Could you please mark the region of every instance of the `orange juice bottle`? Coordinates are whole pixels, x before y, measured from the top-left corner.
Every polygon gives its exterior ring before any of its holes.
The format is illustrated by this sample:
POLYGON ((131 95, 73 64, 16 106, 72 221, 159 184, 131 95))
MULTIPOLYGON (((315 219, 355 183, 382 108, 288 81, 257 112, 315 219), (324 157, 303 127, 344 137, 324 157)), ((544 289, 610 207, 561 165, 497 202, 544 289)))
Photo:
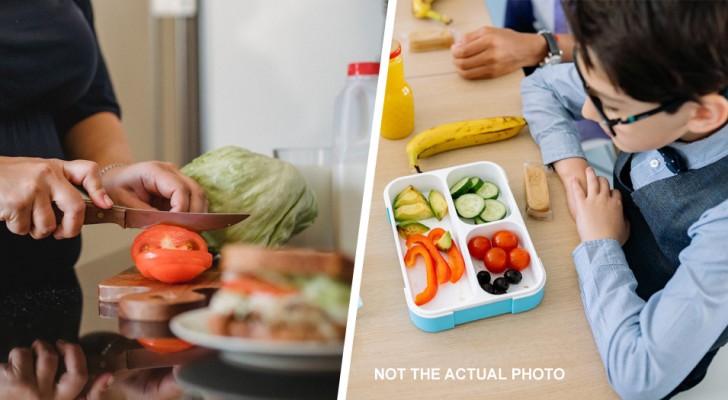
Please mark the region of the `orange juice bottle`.
POLYGON ((401 46, 398 41, 393 40, 390 54, 388 74, 385 93, 381 129, 380 133, 382 137, 389 139, 401 139, 406 137, 411 134, 414 128, 414 100, 411 88, 404 78, 404 71, 401 53, 401 46))

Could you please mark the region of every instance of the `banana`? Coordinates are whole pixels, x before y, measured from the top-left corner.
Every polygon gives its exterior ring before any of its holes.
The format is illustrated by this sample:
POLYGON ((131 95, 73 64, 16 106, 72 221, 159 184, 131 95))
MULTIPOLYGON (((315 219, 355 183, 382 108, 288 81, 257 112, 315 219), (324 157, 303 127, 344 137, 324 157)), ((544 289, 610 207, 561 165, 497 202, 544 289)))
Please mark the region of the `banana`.
POLYGON ((527 122, 521 117, 505 116, 448 123, 421 132, 412 138, 406 146, 406 152, 408 157, 409 167, 412 172, 421 172, 418 163, 419 159, 444 152, 450 150, 508 139, 518 134, 527 122))
POLYGON ((432 9, 432 4, 435 0, 411 0, 412 12, 415 17, 420 18, 430 18, 434 20, 440 21, 446 24, 450 24, 452 22, 451 18, 443 14, 438 13, 432 9))

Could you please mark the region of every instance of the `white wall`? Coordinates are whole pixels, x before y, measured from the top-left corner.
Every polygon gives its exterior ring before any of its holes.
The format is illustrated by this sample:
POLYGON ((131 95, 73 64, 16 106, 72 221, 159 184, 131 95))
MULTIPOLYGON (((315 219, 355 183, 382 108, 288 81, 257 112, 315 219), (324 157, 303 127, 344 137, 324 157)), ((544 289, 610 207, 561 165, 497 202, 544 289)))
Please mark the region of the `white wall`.
POLYGON ((348 63, 359 61, 379 61, 384 28, 385 0, 275 0, 215 0, 200 2, 200 41, 202 150, 206 151, 232 144, 272 156, 272 149, 279 147, 331 146, 334 103, 337 94, 343 88, 348 63))

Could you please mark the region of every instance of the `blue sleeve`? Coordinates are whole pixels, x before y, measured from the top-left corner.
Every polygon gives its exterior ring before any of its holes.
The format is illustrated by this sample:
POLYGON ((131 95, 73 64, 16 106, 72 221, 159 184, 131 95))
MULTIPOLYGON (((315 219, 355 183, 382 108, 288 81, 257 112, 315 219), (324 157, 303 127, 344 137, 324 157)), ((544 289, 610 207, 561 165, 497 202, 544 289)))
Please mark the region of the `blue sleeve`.
MULTIPOLYGON (((106 65, 97 41, 96 43, 98 55, 97 69, 89 88, 82 98, 67 108, 54 112, 54 119, 57 130, 60 135, 65 135, 72 126, 84 119, 94 114, 105 111, 112 112, 121 118, 121 111, 117 101, 106 65)), ((76 4, 78 5, 95 34, 93 15, 91 4, 89 0, 76 0, 76 4)))
POLYGON ((574 122, 582 119, 581 110, 586 98, 582 85, 572 63, 541 67, 523 80, 522 87, 523 114, 529 125, 529 129, 534 139, 541 149, 544 164, 549 164, 562 159, 576 157, 586 158, 581 146, 579 132, 574 122))
POLYGON ((611 240, 598 240, 583 243, 573 252, 585 310, 611 385, 623 399, 658 399, 670 393, 692 370, 716 341, 728 325, 728 247, 722 244, 728 232, 728 200, 719 206, 705 212, 688 231, 692 243, 679 254, 680 266, 664 288, 653 294, 646 303, 635 292, 637 283, 618 242, 611 240))
POLYGON ((518 32, 531 33, 536 33, 534 26, 534 14, 532 0, 507 0, 504 21, 504 27, 512 29, 518 32))

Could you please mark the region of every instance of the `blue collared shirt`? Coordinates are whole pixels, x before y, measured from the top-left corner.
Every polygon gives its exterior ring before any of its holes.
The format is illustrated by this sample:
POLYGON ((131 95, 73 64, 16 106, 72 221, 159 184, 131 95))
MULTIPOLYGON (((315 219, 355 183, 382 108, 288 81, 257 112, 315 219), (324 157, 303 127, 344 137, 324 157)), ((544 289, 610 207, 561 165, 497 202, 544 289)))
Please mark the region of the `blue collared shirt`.
MULTIPOLYGON (((622 398, 654 399, 663 397, 673 390, 691 371, 728 325, 728 247, 725 240, 728 236, 728 199, 714 208, 706 210, 687 232, 692 242, 679 254, 680 266, 664 288, 653 295, 645 302, 635 292, 637 283, 619 243, 611 239, 583 242, 573 252, 585 310, 611 385, 622 398)), ((525 79, 522 85, 523 111, 533 137, 540 147, 544 163, 549 164, 568 157, 585 157, 573 121, 582 119, 581 109, 586 98, 582 84, 572 64, 561 64, 540 69, 525 79)), ((728 126, 706 138, 692 143, 675 142, 671 145, 682 153, 691 169, 701 168, 728 156, 728 126)), ((631 178, 635 190, 650 183, 673 176, 659 153, 654 150, 634 154, 631 161, 631 178)))

